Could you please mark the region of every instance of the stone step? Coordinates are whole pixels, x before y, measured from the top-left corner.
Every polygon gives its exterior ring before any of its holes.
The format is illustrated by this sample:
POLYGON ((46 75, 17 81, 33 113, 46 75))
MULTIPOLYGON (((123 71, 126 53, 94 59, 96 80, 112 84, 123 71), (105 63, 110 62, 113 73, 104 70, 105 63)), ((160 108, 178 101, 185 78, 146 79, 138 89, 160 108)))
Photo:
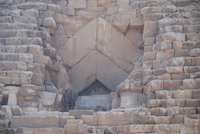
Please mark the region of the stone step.
POLYGON ((0 38, 15 37, 36 37, 45 38, 45 33, 41 31, 26 30, 1 30, 0 33, 0 38))
POLYGON ((13 16, 0 16, 0 23, 12 23, 13 22, 12 17, 13 16))
POLYGON ((105 134, 103 133, 121 134, 127 134, 144 133, 151 133, 155 134, 168 133, 194 133, 196 134, 200 132, 199 127, 199 125, 194 125, 176 124, 136 124, 132 125, 116 126, 88 126, 88 132, 92 133, 105 134))
MULTIPOLYGON (((41 46, 43 45, 42 38, 38 37, 8 37, 4 38, 0 38, 1 47, 7 47, 5 46, 1 46, 4 45, 16 45, 12 47, 20 47, 17 45, 22 45, 26 46, 31 45, 37 45, 41 46)), ((6 46, 9 47, 11 46, 6 46)), ((0 51, 3 52, 5 51, 0 51)), ((20 50, 19 52, 21 52, 20 50)))
POLYGON ((26 29, 33 30, 37 30, 38 29, 37 24, 31 23, 0 23, 0 30, 9 30, 7 29, 14 30, 26 29))
POLYGON ((200 97, 200 89, 192 89, 188 90, 173 90, 175 91, 161 90, 155 91, 155 95, 156 99, 199 99, 200 97))
POLYGON ((46 127, 51 128, 55 128, 64 127, 65 124, 67 124, 68 120, 74 120, 74 117, 72 116, 42 116, 39 115, 35 116, 12 116, 11 121, 11 128, 27 127, 28 128, 44 128, 46 127))
POLYGON ((94 114, 93 110, 69 110, 69 116, 73 116, 77 119, 81 119, 81 115, 93 115, 94 114))
POLYGON ((188 115, 199 114, 196 112, 198 109, 199 108, 191 107, 173 107, 165 108, 161 107, 159 108, 151 108, 150 111, 151 115, 158 116, 164 116, 168 115, 166 116, 179 115, 188 115))
POLYGON ((147 102, 147 107, 149 108, 164 107, 172 107, 176 106, 183 107, 200 107, 200 99, 149 99, 147 102))
POLYGON ((16 130, 16 134, 64 134, 65 132, 64 128, 19 128, 16 130))

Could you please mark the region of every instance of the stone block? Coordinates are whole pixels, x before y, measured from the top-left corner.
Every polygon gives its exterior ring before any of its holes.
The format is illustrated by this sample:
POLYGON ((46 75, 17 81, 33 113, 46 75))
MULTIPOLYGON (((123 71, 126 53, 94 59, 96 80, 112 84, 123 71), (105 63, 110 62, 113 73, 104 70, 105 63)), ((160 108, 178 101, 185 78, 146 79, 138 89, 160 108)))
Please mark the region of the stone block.
POLYGON ((173 44, 173 49, 176 49, 181 50, 182 48, 182 42, 180 41, 174 41, 173 44))
POLYGON ((43 55, 44 54, 43 49, 43 47, 36 45, 30 45, 26 48, 28 49, 28 53, 35 54, 43 55))
POLYGON ((196 89, 197 86, 194 80, 195 79, 184 79, 183 82, 183 88, 186 89, 196 89))
POLYGON ((189 41, 199 41, 200 37, 200 34, 198 33, 189 33, 191 34, 186 34, 186 40, 189 41))
POLYGON ((97 52, 97 78, 98 80, 112 91, 116 91, 116 87, 126 78, 128 77, 128 73, 127 73, 124 71, 119 67, 112 61, 108 58, 99 52, 97 52))
POLYGON ((69 116, 73 116, 77 119, 81 119, 81 116, 84 115, 93 115, 93 110, 69 110, 69 116))
POLYGON ((34 63, 38 63, 42 64, 47 65, 50 63, 50 57, 42 55, 34 55, 34 63))
POLYGON ((64 129, 62 128, 37 128, 33 130, 35 132, 33 133, 38 133, 39 134, 39 133, 43 134, 47 133, 45 134, 64 134, 64 129))
POLYGON ((98 114, 98 125, 101 126, 116 126, 123 125, 127 125, 131 123, 133 119, 133 115, 131 113, 121 112, 100 112, 96 113, 98 114))
POLYGON ((132 133, 151 133, 153 129, 153 125, 149 125, 145 124, 146 125, 129 125, 129 132, 132 133))
POLYGON ((171 120, 172 120, 172 116, 156 116, 158 117, 154 117, 156 125, 157 124, 170 124, 171 120))
POLYGON ((173 98, 178 99, 192 99, 193 93, 191 90, 177 90, 173 92, 173 98))
POLYGON ((18 106, 14 106, 10 109, 12 109, 12 114, 15 116, 20 116, 24 113, 22 113, 22 109, 18 106))
POLYGON ((54 19, 57 24, 66 24, 64 25, 69 24, 69 20, 66 15, 58 13, 55 13, 53 16, 54 19))
POLYGON ((142 82, 140 81, 135 81, 134 83, 130 83, 130 87, 129 88, 131 92, 135 92, 142 93, 142 82))
POLYGON ((146 52, 145 54, 144 52, 143 59, 144 61, 149 60, 155 60, 156 58, 156 52, 146 52))
POLYGON ((11 128, 25 127, 32 128, 38 128, 53 127, 59 127, 59 116, 12 116, 11 120, 12 124, 11 122, 11 128))
POLYGON ((39 101, 39 102, 43 104, 45 106, 50 106, 54 105, 56 97, 56 93, 44 92, 40 92, 38 93, 39 101))
POLYGON ((117 14, 116 13, 118 12, 118 6, 110 6, 108 7, 107 8, 107 15, 117 14))
POLYGON ((172 49, 172 46, 171 41, 166 40, 162 42, 161 45, 161 50, 163 51, 167 50, 172 49))
POLYGON ((80 92, 81 91, 87 87, 91 84, 96 80, 96 60, 95 51, 92 51, 90 54, 77 64, 70 70, 69 70, 68 74, 70 78, 72 86, 76 89, 76 91, 80 92), (84 68, 84 72, 82 71, 84 68), (89 63, 91 64, 88 64, 89 63))
POLYGON ((61 13, 67 15, 71 16, 75 15, 75 9, 72 7, 65 7, 67 8, 62 8, 61 11, 61 13))
POLYGON ((179 80, 165 80, 163 84, 163 89, 166 90, 173 90, 178 89, 181 85, 181 81, 179 80))
POLYGON ((173 74, 178 74, 183 73, 183 68, 181 67, 167 67, 166 70, 168 73, 173 74))
POLYGON ((64 128, 64 127, 67 123, 68 120, 73 119, 75 118, 72 116, 59 116, 59 127, 64 128))
POLYGON ((121 100, 121 102, 120 107, 129 108, 133 108, 134 106, 139 104, 138 99, 138 94, 137 93, 127 92, 121 92, 120 96, 121 100))
POLYGON ((143 19, 139 18, 132 18, 130 19, 130 23, 129 27, 132 28, 143 28, 144 24, 143 19))
POLYGON ((158 133, 179 133, 180 132, 180 128, 179 124, 157 124, 159 125, 154 125, 153 131, 151 132, 158 133))
POLYGON ((87 0, 87 4, 86 2, 87 7, 97 7, 97 0, 87 0))
POLYGON ((151 108, 160 107, 161 107, 162 103, 162 101, 161 100, 153 99, 149 99, 151 100, 147 100, 147 107, 151 108))
POLYGON ((37 94, 38 87, 34 85, 28 84, 24 85, 22 85, 21 89, 19 91, 20 95, 25 96, 36 96, 37 94))
POLYGON ((47 10, 47 4, 39 2, 40 3, 35 3, 35 7, 34 8, 38 10, 45 11, 47 10))
POLYGON ((98 0, 98 4, 97 2, 98 6, 103 6, 108 7, 106 6, 111 6, 115 5, 115 0, 98 0))
POLYGON ((161 91, 155 91, 156 99, 167 99, 172 98, 172 93, 168 91, 164 90, 159 90, 161 91))
POLYGON ((164 99, 166 100, 162 100, 162 107, 171 107, 176 106, 176 101, 173 99, 164 99))
POLYGON ((169 50, 157 52, 156 57, 157 61, 158 60, 170 59, 173 58, 174 54, 174 50, 172 49, 170 50, 169 50))
POLYGON ((85 9, 86 7, 86 0, 82 0, 80 1, 69 1, 68 6, 69 7, 73 7, 75 9, 85 9))
POLYGON ((196 43, 195 42, 187 41, 188 42, 183 42, 182 45, 182 49, 192 49, 196 48, 196 43))
POLYGON ((154 21, 146 21, 144 25, 144 35, 143 33, 144 38, 149 37, 155 37, 157 35, 158 31, 158 22, 154 21))
POLYGON ((97 126, 98 124, 98 120, 97 115, 82 115, 81 118, 82 119, 84 124, 86 124, 90 126, 97 126))
POLYGON ((33 63, 33 55, 31 54, 26 53, 23 53, 19 54, 19 60, 20 62, 33 63))
POLYGON ((200 100, 198 99, 187 99, 185 103, 185 106, 188 107, 200 107, 200 100))
POLYGON ((17 95, 13 93, 9 93, 8 100, 8 104, 6 105, 11 106, 16 106, 17 104, 17 95))
POLYGON ((161 80, 151 80, 153 81, 149 82, 147 86, 148 86, 147 90, 150 92, 153 92, 159 90, 163 90, 163 81, 161 80))
POLYGON ((43 19, 43 26, 45 27, 49 27, 55 29, 57 28, 56 23, 53 17, 47 17, 43 19))

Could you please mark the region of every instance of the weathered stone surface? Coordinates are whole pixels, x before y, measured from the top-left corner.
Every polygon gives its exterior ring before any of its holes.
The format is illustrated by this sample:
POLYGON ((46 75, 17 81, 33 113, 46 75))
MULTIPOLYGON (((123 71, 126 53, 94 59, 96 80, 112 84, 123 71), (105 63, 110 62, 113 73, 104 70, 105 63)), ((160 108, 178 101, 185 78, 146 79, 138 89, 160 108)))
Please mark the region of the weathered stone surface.
POLYGON ((153 21, 146 21, 144 25, 144 35, 143 33, 144 38, 149 37, 155 37, 157 35, 158 29, 158 23, 153 21))
POLYGON ((69 112, 69 116, 73 116, 77 119, 81 119, 81 116, 84 115, 93 115, 93 110, 70 110, 69 112))
POLYGON ((96 32, 97 20, 95 19, 82 28, 77 32, 75 33, 73 37, 64 44, 58 49, 57 50, 58 55, 63 59, 64 63, 72 67, 83 58, 92 50, 93 50, 96 44, 96 32), (83 41, 82 39, 88 39, 83 41))
POLYGON ((50 106, 54 105, 56 96, 56 93, 44 92, 39 92, 38 94, 39 98, 39 102, 43 104, 45 106, 50 106))
POLYGON ((12 114, 15 116, 21 116, 22 114, 22 109, 18 106, 13 106, 12 109, 12 114))
POLYGON ((71 69, 69 70, 68 74, 70 78, 72 86, 76 89, 76 91, 80 92, 81 91, 87 87, 91 84, 96 80, 96 61, 97 63, 96 59, 95 52, 94 50, 88 54, 85 58, 78 63, 71 69), (88 64, 89 63, 91 64, 88 64), (85 71, 82 71, 83 70, 85 71))
POLYGON ((153 129, 153 125, 129 125, 129 132, 132 133, 151 133, 153 129))
POLYGON ((73 7, 75 9, 85 9, 86 7, 86 0, 82 0, 80 1, 69 1, 68 5, 69 7, 73 7))
POLYGON ((125 72, 120 68, 108 58, 99 52, 97 52, 97 79, 112 91, 116 91, 116 89, 117 85, 121 83, 128 75, 129 74, 125 72))
POLYGON ((137 51, 137 47, 133 45, 132 44, 124 35, 119 32, 114 28, 109 23, 104 20, 100 18, 98 18, 98 30, 97 45, 97 49, 112 60, 114 62, 118 65, 123 69, 125 69, 128 65, 129 63, 135 55, 133 54, 137 51), (120 51, 123 50, 125 51, 120 51), (109 48, 111 49, 108 49, 109 48))
POLYGON ((98 119, 97 115, 82 115, 81 118, 83 121, 83 123, 91 126, 97 126, 98 124, 98 119))
POLYGON ((44 18, 43 21, 43 26, 48 27, 55 29, 57 28, 56 23, 53 17, 46 17, 48 18, 44 18))
POLYGON ((131 123, 133 119, 133 115, 130 113, 114 112, 98 112, 98 125, 101 126, 115 126, 122 125, 126 125, 131 123))
POLYGON ((38 128, 53 127, 59 127, 59 116, 12 116, 11 120, 12 124, 11 122, 11 128, 25 127, 32 128, 38 128))

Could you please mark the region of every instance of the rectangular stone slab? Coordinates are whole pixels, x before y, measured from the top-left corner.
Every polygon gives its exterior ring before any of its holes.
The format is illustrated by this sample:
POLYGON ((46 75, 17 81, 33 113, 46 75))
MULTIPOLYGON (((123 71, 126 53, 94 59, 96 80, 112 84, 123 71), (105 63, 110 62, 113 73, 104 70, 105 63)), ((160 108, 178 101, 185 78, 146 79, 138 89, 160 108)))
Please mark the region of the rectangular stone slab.
POLYGON ((52 127, 59 127, 59 116, 12 116, 11 120, 12 124, 11 122, 11 128, 25 127, 32 128, 37 128, 52 127))

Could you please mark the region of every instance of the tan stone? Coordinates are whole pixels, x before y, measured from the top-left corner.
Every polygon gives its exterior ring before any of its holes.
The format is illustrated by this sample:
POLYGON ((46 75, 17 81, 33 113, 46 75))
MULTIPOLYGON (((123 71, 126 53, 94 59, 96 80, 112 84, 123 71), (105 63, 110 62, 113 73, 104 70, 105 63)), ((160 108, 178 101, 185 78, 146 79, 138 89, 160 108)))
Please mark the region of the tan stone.
POLYGON ((96 76, 98 80, 102 83, 112 91, 116 91, 116 87, 126 78, 128 77, 128 74, 115 64, 108 58, 99 52, 97 52, 97 76, 96 76))
POLYGON ((131 123, 133 119, 133 115, 130 113, 114 112, 98 112, 98 125, 101 126, 114 126, 123 125, 127 125, 131 123))
MULTIPOLYGON (((146 52, 145 54, 144 52, 143 59, 144 61, 149 60, 155 60, 156 58, 156 52, 146 52)), ((157 53, 157 55, 158 55, 158 54, 157 53)))
POLYGON ((147 86, 148 86, 147 90, 150 92, 156 91, 159 90, 163 90, 163 81, 159 80, 154 80, 150 82, 149 82, 147 86))
POLYGON ((157 35, 158 29, 158 25, 157 27, 158 23, 157 22, 151 21, 146 21, 144 25, 144 35, 143 33, 144 38, 149 37, 154 37, 157 35))
POLYGON ((22 85, 21 89, 19 91, 20 95, 25 96, 29 96, 29 95, 33 96, 37 95, 37 91, 38 87, 34 85, 26 84, 27 85, 22 85))
POLYGON ((39 102, 43 104, 45 106, 50 106, 54 105, 56 96, 56 93, 44 92, 40 92, 38 93, 39 101, 39 102))
POLYGON ((48 18, 44 18, 43 21, 43 26, 45 27, 49 27, 55 29, 57 28, 56 23, 53 17, 46 17, 48 18))
POLYGON ((97 76, 96 75, 96 62, 97 62, 96 60, 95 51, 90 52, 83 60, 82 60, 73 67, 73 68, 69 70, 68 74, 70 78, 72 86, 76 89, 76 91, 80 92, 81 91, 87 87, 95 81, 97 76), (82 71, 83 69, 84 71, 84 72, 82 71), (88 64, 89 63, 91 64, 88 64))
POLYGON ((98 0, 98 6, 106 6, 107 7, 108 6, 115 5, 115 0, 98 0))
POLYGON ((144 22, 143 19, 139 18, 131 18, 130 21, 130 28, 142 28, 144 26, 144 22))
POLYGON ((97 115, 82 115, 81 118, 83 121, 83 123, 91 126, 97 126, 98 124, 97 115))
POLYGON ((32 128, 37 128, 52 127, 59 127, 59 116, 13 116, 11 119, 12 125, 11 123, 11 128, 25 127, 32 128))
POLYGON ((164 90, 173 90, 178 89, 181 85, 181 81, 179 80, 165 80, 163 84, 164 84, 163 87, 164 85, 164 90))
POLYGON ((12 114, 15 116, 20 116, 24 113, 22 113, 22 109, 18 106, 13 106, 12 109, 12 114))
POLYGON ((151 133, 153 129, 153 125, 129 125, 129 132, 132 133, 151 133))
POLYGON ((85 9, 86 7, 86 0, 82 0, 80 1, 69 1, 68 6, 69 7, 73 7, 75 9, 85 9))
POLYGON ((56 12, 53 16, 54 19, 57 24, 69 24, 69 20, 66 15, 61 14, 57 13, 56 12))
POLYGON ((174 50, 172 48, 171 50, 161 51, 156 54, 156 59, 161 60, 173 58, 174 54, 174 50))

